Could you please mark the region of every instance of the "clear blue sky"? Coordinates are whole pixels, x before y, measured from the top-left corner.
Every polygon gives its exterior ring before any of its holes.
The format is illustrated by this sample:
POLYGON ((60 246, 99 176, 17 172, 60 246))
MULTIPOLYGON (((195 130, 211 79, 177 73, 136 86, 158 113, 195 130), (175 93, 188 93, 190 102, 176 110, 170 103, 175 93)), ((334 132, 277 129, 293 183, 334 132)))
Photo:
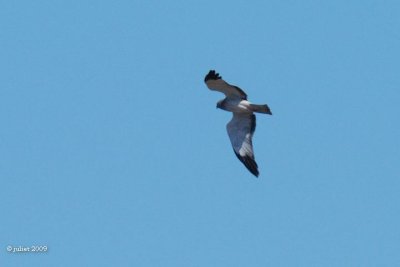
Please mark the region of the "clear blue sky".
POLYGON ((400 107, 400 5, 397 1, 96 1, 2 1, 0 8, 0 212, 0 266, 349 266, 400 266, 400 107), (232 115, 214 107, 224 95, 208 90, 202 81, 209 69, 216 69, 227 81, 244 89, 252 102, 269 104, 274 116, 258 116, 254 145, 261 178, 255 179, 233 155, 225 127, 232 115), (7 245, 18 246, 47 245, 49 252, 19 254, 6 252, 7 245))

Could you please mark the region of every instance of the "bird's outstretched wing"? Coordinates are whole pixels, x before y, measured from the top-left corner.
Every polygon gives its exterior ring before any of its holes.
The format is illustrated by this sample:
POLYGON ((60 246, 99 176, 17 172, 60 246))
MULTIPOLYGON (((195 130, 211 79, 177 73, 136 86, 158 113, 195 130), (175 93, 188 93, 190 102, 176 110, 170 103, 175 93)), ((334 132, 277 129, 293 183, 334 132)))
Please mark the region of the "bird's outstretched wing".
POLYGON ((223 93, 228 97, 238 97, 242 99, 247 100, 247 96, 245 92, 238 87, 233 85, 231 85, 224 81, 220 75, 213 70, 210 70, 208 74, 206 75, 204 80, 207 86, 210 90, 218 91, 223 93))
POLYGON ((258 177, 259 173, 257 164, 255 160, 252 143, 252 137, 256 127, 256 118, 254 114, 245 114, 233 113, 233 117, 231 121, 227 124, 227 131, 234 151, 239 160, 243 163, 252 174, 258 177))

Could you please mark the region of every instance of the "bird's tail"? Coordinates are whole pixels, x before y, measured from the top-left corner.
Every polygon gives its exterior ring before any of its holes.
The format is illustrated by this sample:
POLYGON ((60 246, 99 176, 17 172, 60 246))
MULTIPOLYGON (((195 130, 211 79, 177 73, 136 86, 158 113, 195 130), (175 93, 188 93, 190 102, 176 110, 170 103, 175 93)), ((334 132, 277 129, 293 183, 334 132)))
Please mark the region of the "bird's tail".
POLYGON ((262 105, 250 104, 250 106, 253 112, 255 112, 267 114, 272 115, 270 108, 269 109, 268 105, 262 105))

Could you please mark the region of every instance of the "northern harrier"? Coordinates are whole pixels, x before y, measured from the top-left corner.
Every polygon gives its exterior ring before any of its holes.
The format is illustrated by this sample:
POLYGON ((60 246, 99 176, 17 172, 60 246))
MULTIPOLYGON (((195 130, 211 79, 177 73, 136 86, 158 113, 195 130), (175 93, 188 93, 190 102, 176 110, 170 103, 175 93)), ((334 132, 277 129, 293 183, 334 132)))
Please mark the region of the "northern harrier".
POLYGON ((220 75, 213 70, 210 70, 208 74, 206 75, 204 80, 207 86, 211 90, 218 91, 224 93, 226 97, 217 103, 217 108, 219 108, 233 113, 233 118, 227 125, 227 131, 234 151, 239 160, 243 163, 250 172, 257 177, 259 176, 258 166, 255 160, 252 143, 252 139, 256 126, 256 119, 254 112, 272 115, 270 108, 266 105, 258 105, 250 103, 247 99, 246 93, 237 86, 231 85, 224 81, 220 75))

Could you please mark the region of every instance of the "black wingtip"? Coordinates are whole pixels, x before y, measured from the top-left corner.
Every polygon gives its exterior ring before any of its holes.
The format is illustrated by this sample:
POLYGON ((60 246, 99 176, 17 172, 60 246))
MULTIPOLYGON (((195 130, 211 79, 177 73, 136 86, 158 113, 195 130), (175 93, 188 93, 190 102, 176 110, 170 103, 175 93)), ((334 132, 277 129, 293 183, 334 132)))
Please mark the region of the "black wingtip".
POLYGON ((255 177, 258 178, 259 175, 258 166, 254 159, 249 156, 245 156, 243 157, 239 155, 239 154, 234 151, 236 156, 255 177))
POLYGON ((259 177, 259 173, 258 170, 254 170, 254 171, 249 169, 248 167, 248 169, 257 179, 259 177))
POLYGON ((245 165, 250 172, 257 178, 258 178, 259 174, 258 167, 256 163, 252 158, 251 160, 248 156, 246 160, 246 162, 249 158, 251 162, 245 163, 245 165))
POLYGON ((222 79, 222 78, 219 74, 218 72, 217 74, 215 70, 210 70, 208 74, 205 76, 204 81, 205 82, 207 82, 209 80, 215 80, 222 79))

